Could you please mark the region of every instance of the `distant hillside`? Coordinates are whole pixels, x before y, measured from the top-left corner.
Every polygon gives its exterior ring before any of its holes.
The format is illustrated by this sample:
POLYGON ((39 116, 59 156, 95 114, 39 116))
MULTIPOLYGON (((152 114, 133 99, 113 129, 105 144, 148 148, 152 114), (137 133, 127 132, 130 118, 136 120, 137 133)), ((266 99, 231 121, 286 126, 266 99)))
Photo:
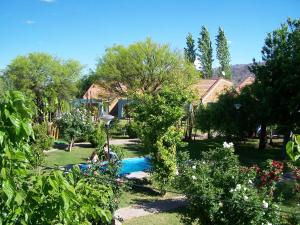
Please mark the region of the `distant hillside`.
MULTIPOLYGON (((235 64, 237 65, 232 65, 233 76, 233 80, 232 78, 234 84, 238 84, 242 82, 243 80, 249 76, 254 76, 254 74, 249 71, 248 66, 252 65, 250 64, 235 64)), ((220 68, 214 68, 214 77, 217 77, 218 75, 218 69, 220 68)))

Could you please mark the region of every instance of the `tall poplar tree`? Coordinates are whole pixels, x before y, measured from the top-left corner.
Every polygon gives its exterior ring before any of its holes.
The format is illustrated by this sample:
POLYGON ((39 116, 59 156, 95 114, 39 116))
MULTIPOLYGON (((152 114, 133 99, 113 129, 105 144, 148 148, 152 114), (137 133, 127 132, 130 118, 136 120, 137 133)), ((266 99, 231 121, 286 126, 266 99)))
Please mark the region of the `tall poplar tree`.
POLYGON ((219 76, 225 76, 225 78, 231 80, 232 78, 232 73, 230 63, 230 56, 229 49, 226 37, 224 31, 221 27, 219 27, 218 34, 216 37, 217 53, 217 58, 220 64, 220 67, 219 76))
POLYGON ((198 40, 199 57, 202 67, 202 72, 205 78, 211 78, 213 74, 212 64, 213 60, 213 53, 212 44, 210 39, 210 35, 206 27, 204 26, 202 26, 200 34, 200 38, 198 40))
POLYGON ((189 62, 194 63, 196 59, 196 52, 195 43, 191 33, 190 32, 186 38, 186 47, 184 49, 184 53, 186 58, 189 62))

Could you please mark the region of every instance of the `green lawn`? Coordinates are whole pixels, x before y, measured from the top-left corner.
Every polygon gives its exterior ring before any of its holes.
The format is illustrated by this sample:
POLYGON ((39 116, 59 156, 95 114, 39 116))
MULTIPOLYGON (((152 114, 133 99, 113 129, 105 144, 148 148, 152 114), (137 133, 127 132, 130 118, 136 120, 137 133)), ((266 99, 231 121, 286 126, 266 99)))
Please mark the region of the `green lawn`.
POLYGON ((176 194, 168 192, 163 196, 159 195, 157 192, 148 190, 146 189, 139 189, 135 188, 133 189, 129 189, 124 191, 120 199, 120 202, 119 207, 121 208, 130 206, 136 204, 144 202, 152 202, 152 201, 168 199, 179 195, 177 194, 176 194))
MULTIPOLYGON (((89 145, 85 146, 77 146, 73 147, 71 152, 65 151, 66 147, 66 146, 65 142, 61 141, 58 144, 57 142, 55 146, 56 151, 52 151, 47 153, 45 153, 45 160, 44 164, 48 166, 52 166, 57 165, 62 166, 70 164, 76 164, 86 162, 87 159, 95 149, 95 148, 90 147, 89 145)), ((123 146, 124 152, 124 156, 125 158, 134 157, 139 157, 145 155, 145 153, 141 145, 137 144, 131 144, 129 145, 121 145, 122 148, 123 146)))
POLYGON ((71 152, 70 152, 63 150, 58 150, 51 152, 45 153, 46 157, 45 158, 45 165, 50 166, 58 165, 62 166, 70 164, 76 164, 80 163, 85 162, 94 150, 94 148, 77 147, 73 147, 71 152))

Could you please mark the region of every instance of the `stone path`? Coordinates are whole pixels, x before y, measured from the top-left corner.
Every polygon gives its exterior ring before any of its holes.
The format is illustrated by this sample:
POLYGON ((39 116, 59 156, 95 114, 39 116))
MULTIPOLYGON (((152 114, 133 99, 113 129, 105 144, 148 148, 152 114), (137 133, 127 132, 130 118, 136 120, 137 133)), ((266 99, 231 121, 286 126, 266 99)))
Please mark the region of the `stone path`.
POLYGON ((115 213, 115 218, 121 221, 123 221, 138 217, 144 216, 156 213, 168 211, 176 209, 181 207, 185 205, 186 204, 186 200, 184 196, 177 196, 179 197, 170 198, 172 199, 159 200, 152 202, 147 202, 128 207, 118 209, 115 213))
POLYGON ((112 139, 110 140, 110 144, 117 145, 133 145, 139 143, 139 139, 135 138, 133 139, 112 139))

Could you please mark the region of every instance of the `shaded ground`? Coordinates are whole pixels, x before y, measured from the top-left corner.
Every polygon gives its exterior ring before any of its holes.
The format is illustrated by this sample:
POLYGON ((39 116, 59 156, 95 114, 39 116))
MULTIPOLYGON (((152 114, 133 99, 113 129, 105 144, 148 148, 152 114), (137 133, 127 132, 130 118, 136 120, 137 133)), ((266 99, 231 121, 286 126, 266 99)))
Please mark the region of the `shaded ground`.
POLYGON ((132 206, 118 209, 115 213, 115 217, 117 218, 121 218, 122 220, 126 220, 138 217, 149 215, 154 213, 158 213, 173 210, 182 207, 186 204, 185 199, 184 197, 180 196, 169 199, 159 200, 151 202, 141 202, 132 206))

